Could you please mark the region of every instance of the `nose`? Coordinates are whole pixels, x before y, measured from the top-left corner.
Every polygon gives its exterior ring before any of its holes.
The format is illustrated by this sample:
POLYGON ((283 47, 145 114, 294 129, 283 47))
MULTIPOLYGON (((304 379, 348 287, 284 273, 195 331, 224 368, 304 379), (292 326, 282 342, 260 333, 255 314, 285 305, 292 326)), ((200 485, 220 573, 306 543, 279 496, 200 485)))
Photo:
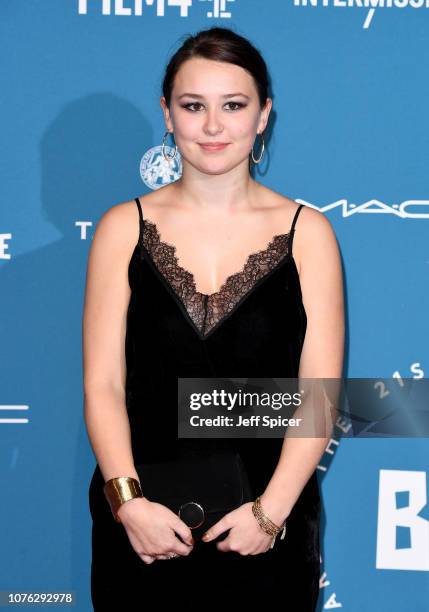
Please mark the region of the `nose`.
POLYGON ((220 119, 219 114, 215 108, 210 110, 208 110, 206 116, 206 120, 204 128, 206 133, 212 135, 217 134, 222 131, 223 127, 222 128, 222 123, 220 119))

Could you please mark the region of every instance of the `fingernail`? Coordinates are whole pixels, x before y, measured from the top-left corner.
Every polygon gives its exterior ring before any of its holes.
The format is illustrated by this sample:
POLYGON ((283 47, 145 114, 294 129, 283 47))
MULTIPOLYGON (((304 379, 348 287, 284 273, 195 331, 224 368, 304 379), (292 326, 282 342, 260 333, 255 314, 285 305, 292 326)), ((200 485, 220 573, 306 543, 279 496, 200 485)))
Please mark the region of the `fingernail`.
POLYGON ((202 540, 204 541, 208 541, 210 537, 206 532, 204 535, 203 533, 202 540))
POLYGON ((192 536, 189 542, 190 545, 193 545, 195 542, 194 538, 192 536))

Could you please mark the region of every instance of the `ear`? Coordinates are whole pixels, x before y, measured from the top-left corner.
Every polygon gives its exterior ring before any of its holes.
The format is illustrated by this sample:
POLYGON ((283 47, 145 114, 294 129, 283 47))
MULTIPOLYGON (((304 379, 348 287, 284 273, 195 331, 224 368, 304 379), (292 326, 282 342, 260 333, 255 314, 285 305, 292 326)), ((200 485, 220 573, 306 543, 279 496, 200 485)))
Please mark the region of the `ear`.
POLYGON ((164 113, 166 129, 170 131, 171 132, 175 131, 174 130, 173 124, 171 119, 171 115, 164 96, 161 96, 160 101, 160 103, 164 113))
POLYGON ((264 132, 267 125, 269 116, 272 106, 272 100, 271 98, 267 98, 265 105, 261 111, 261 115, 257 130, 258 134, 264 132))

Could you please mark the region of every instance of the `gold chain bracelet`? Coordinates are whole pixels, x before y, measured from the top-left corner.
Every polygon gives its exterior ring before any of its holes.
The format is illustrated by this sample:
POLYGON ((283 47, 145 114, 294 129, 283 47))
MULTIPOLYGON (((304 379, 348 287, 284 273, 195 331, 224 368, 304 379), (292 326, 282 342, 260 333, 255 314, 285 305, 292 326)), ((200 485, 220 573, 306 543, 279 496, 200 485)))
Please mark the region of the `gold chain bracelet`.
POLYGON ((264 513, 262 508, 260 496, 258 496, 254 502, 252 506, 252 511, 259 524, 263 531, 269 535, 273 536, 272 542, 270 548, 274 546, 276 537, 281 530, 282 532, 281 539, 283 540, 285 536, 286 532, 286 520, 280 528, 264 513))

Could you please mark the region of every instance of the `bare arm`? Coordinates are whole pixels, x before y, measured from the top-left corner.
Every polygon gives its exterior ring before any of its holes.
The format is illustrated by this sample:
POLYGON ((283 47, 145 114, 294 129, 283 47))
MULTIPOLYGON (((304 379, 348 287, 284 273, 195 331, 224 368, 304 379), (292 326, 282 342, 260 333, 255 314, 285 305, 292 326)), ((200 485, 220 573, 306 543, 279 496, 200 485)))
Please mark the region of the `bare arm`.
POLYGON ((105 480, 119 476, 127 476, 138 478, 132 456, 130 430, 125 401, 125 343, 126 317, 130 294, 127 273, 132 251, 138 239, 138 222, 137 211, 122 203, 107 210, 98 223, 93 239, 88 260, 83 317, 83 366, 84 388, 84 416, 91 445, 105 480))
MULTIPOLYGON (((308 379, 325 378, 338 379, 342 378, 344 343, 344 314, 342 269, 337 241, 329 221, 320 213, 311 209, 304 209, 298 218, 294 240, 294 254, 299 253, 300 268, 300 279, 304 305, 307 315, 307 329, 300 361, 299 378, 308 379)), ((310 438, 289 436, 287 431, 283 444, 281 455, 275 471, 261 498, 264 510, 276 524, 281 525, 292 509, 309 478, 316 468, 330 438, 326 437, 318 437, 310 438)))
MULTIPOLYGON (((131 292, 128 281, 128 268, 133 249, 137 243, 139 227, 137 207, 131 202, 114 206, 105 213, 97 225, 89 255, 84 306, 83 336, 84 402, 85 420, 90 441, 105 481, 120 476, 128 476, 139 480, 132 454, 131 434, 126 405, 126 376, 125 341, 128 306, 131 292)), ((158 558, 167 558, 172 552, 176 555, 188 555, 193 548, 191 529, 170 509, 144 497, 136 497, 122 504, 117 513, 125 528, 131 544, 135 551, 145 563, 151 563, 158 558)))

